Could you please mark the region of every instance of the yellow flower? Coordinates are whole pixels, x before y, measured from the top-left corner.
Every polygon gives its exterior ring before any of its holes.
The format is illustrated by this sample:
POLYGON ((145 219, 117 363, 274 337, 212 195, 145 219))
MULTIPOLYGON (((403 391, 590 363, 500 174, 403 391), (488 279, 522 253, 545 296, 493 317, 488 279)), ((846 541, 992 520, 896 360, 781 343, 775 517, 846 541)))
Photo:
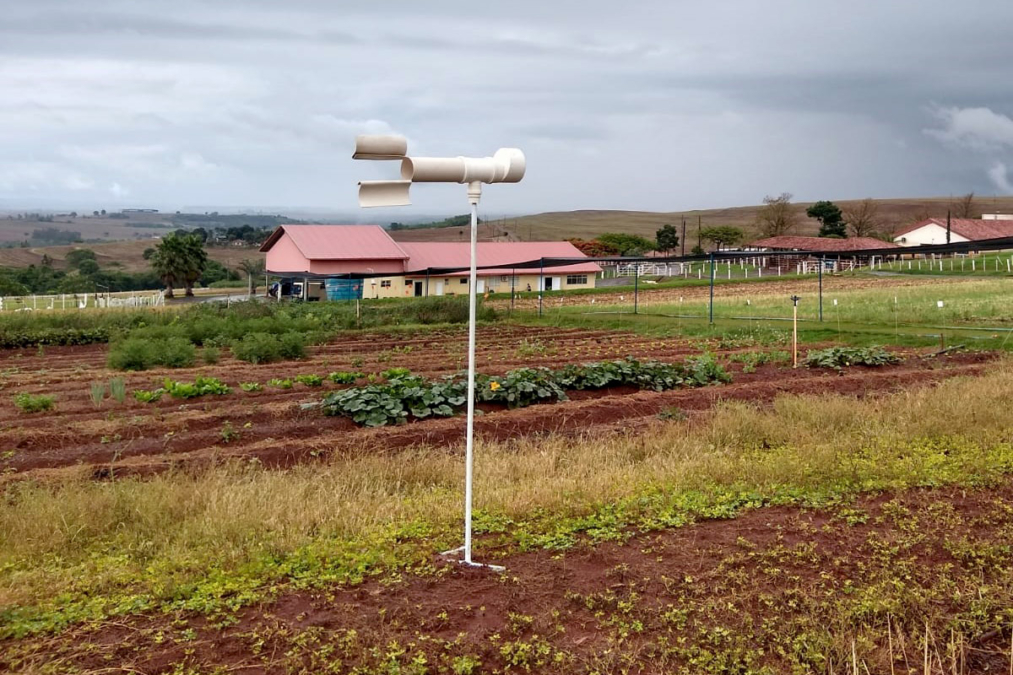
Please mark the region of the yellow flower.
POLYGON ((501 388, 501 386, 498 382, 494 381, 490 383, 490 390, 495 391, 501 388))

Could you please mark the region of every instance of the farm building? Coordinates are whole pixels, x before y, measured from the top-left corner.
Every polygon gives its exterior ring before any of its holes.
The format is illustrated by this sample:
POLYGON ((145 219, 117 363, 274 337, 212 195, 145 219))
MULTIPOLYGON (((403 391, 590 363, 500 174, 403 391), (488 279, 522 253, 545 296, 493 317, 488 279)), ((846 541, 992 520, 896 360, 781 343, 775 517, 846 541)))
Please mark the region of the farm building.
MULTIPOLYGON (((374 298, 466 294, 469 289, 468 271, 460 271, 470 265, 470 242, 395 242, 382 227, 371 225, 281 225, 274 231, 261 248, 266 254, 267 273, 279 277, 311 279, 326 288, 328 297, 345 299, 349 297, 374 298)), ((555 291, 579 288, 593 288, 601 268, 592 261, 554 267, 515 269, 510 266, 548 258, 586 258, 584 254, 568 242, 479 242, 478 247, 478 267, 496 267, 478 271, 477 293, 496 293, 542 289, 555 291)))
POLYGON ((911 225, 894 233, 893 241, 901 246, 908 247, 930 244, 942 244, 984 240, 1013 236, 1013 218, 1007 217, 1002 219, 996 216, 985 216, 981 219, 950 219, 950 238, 948 243, 947 236, 947 218, 930 218, 911 225))
POLYGON ((869 261, 861 256, 854 256, 852 252, 873 249, 901 249, 899 245, 873 238, 865 237, 840 238, 797 236, 776 236, 755 241, 748 245, 747 249, 760 251, 770 255, 764 258, 764 266, 791 271, 805 272, 814 270, 819 258, 823 258, 825 267, 832 270, 849 269, 857 265, 865 264, 869 261))

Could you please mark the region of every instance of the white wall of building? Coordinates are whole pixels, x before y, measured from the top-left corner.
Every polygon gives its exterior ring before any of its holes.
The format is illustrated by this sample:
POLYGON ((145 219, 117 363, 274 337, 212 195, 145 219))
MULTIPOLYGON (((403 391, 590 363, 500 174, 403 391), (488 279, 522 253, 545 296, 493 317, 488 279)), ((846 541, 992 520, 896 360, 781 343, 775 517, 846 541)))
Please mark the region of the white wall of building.
MULTIPOLYGON (((931 244, 947 244, 946 227, 931 223, 895 238, 894 242, 902 246, 907 247, 917 246, 931 244)), ((965 242, 969 240, 959 235, 955 232, 951 232, 950 243, 965 242)))

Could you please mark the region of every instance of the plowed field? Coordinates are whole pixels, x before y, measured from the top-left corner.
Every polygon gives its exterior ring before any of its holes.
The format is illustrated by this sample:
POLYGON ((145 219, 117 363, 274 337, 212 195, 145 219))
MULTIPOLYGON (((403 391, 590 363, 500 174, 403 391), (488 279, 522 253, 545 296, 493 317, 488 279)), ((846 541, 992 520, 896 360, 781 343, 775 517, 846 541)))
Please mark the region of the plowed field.
MULTIPOLYGON (((318 410, 301 408, 339 386, 326 381, 321 388, 295 384, 290 390, 267 385, 269 380, 336 371, 379 372, 392 367, 406 367, 421 375, 438 376, 460 371, 465 365, 465 331, 449 329, 416 334, 356 334, 342 337, 325 346, 312 348, 306 361, 253 365, 227 358, 216 364, 186 369, 156 370, 124 375, 105 368, 106 346, 52 348, 0 354, 0 386, 6 395, 0 405, 0 462, 5 480, 83 473, 97 478, 156 473, 171 467, 200 467, 230 458, 248 458, 276 468, 337 453, 386 452, 421 444, 455 447, 463 440, 464 418, 433 419, 390 428, 362 429, 346 418, 322 416, 318 410), (156 403, 138 403, 129 392, 157 388, 165 377, 188 382, 198 375, 217 376, 233 387, 232 394, 177 401, 166 395, 156 403), (17 392, 43 393, 56 396, 55 411, 32 414, 19 412, 9 398, 17 392), (98 406, 90 399, 90 384, 123 375, 129 395, 123 403, 107 398, 98 406), (238 388, 239 382, 261 382, 263 391, 245 392, 238 388)), ((732 384, 688 390, 644 392, 626 388, 572 393, 570 401, 515 410, 486 409, 476 424, 479 437, 498 440, 549 432, 569 434, 603 433, 653 424, 660 412, 677 408, 691 414, 722 400, 770 401, 780 392, 868 393, 933 382, 956 375, 976 375, 988 366, 989 355, 969 354, 935 357, 911 352, 901 365, 877 369, 851 369, 842 375, 834 372, 766 366, 747 374, 736 363, 726 363, 735 378, 732 384)), ((479 330, 478 371, 495 375, 520 366, 558 367, 569 363, 637 356, 673 362, 701 352, 702 343, 613 332, 501 326, 479 330)), ((727 361, 730 351, 716 350, 719 359, 727 361)))

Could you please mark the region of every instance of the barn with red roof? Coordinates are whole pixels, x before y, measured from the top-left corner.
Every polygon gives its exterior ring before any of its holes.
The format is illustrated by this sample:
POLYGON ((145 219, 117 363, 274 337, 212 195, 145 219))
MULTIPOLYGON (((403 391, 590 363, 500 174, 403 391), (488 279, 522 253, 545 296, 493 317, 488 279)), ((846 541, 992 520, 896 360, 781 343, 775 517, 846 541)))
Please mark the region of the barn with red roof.
MULTIPOLYGON (((260 248, 266 255, 267 272, 274 276, 301 281, 299 294, 308 297, 330 296, 371 298, 467 294, 469 287, 470 242, 395 242, 382 227, 374 225, 286 225, 278 227, 260 248)), ((478 244, 477 258, 478 270, 477 293, 488 293, 537 290, 559 291, 578 288, 593 288, 601 268, 591 261, 545 267, 513 267, 545 258, 583 259, 587 257, 568 241, 545 242, 482 242, 478 244)))

